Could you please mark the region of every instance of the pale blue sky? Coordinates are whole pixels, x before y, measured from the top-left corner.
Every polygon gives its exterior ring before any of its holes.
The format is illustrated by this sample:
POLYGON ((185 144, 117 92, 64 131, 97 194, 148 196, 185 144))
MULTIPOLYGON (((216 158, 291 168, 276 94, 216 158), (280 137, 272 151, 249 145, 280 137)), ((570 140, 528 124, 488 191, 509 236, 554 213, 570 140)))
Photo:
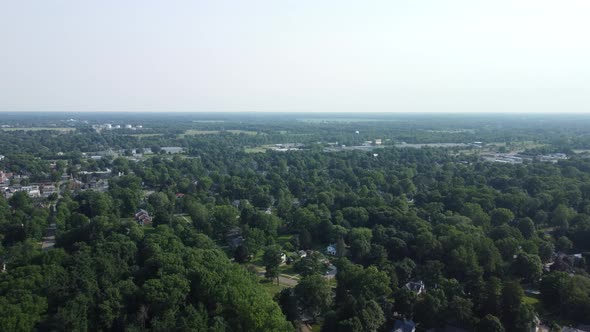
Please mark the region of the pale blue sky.
POLYGON ((492 1, 418 0, 349 1, 341 0, 190 1, 70 0, 0 0, 0 111, 270 111, 425 112, 590 112, 590 2, 583 0, 496 0, 492 1))

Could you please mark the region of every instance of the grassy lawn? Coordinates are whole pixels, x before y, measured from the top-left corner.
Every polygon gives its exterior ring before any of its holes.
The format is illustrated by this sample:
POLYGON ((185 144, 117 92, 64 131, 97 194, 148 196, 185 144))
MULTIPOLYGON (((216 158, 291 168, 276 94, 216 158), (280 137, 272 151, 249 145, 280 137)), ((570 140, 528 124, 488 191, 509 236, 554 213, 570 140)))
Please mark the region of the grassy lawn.
POLYGON ((294 276, 296 276, 298 273, 294 270, 293 266, 294 264, 287 265, 285 264, 286 265, 281 265, 279 268, 280 273, 283 274, 294 276))
POLYGON ((217 134, 221 131, 217 130, 203 130, 189 129, 188 131, 187 129, 183 135, 202 135, 213 134, 217 134))
POLYGON ((538 304, 540 302, 538 298, 530 296, 531 295, 526 295, 523 299, 523 303, 528 304, 532 306, 534 306, 538 304))
MULTIPOLYGON (((179 138, 183 138, 184 136, 199 135, 206 135, 219 134, 223 131, 217 130, 208 130, 188 129, 190 130, 186 130, 183 134, 179 135, 179 138)), ((224 132, 235 134, 257 135, 258 133, 257 131, 239 130, 225 130, 224 132)))
POLYGON ((154 229, 153 225, 144 225, 143 227, 144 233, 145 235, 155 232, 155 227, 154 229))
POLYGON ((539 313, 543 313, 545 311, 541 303, 538 295, 529 294, 525 295, 522 302, 531 306, 535 309, 535 311, 539 313))
POLYGON ((175 214, 174 216, 181 220, 182 221, 184 221, 190 224, 192 224, 192 220, 190 216, 187 214, 175 214))
POLYGON ((288 235, 282 235, 277 238, 278 244, 282 246, 286 245, 284 244, 290 241, 294 235, 292 234, 288 235))
POLYGON ((284 289, 288 287, 284 285, 277 285, 274 281, 272 282, 265 279, 261 279, 259 283, 269 294, 272 297, 284 289))
POLYGON ((265 153, 268 148, 261 146, 257 147, 251 148, 244 148, 244 152, 249 153, 265 153))
POLYGON ((259 267, 264 267, 264 265, 262 263, 263 250, 260 250, 254 254, 253 257, 249 263, 259 267))
MULTIPOLYGON (((227 132, 229 132, 233 134, 241 134, 252 135, 256 135, 259 133, 256 131, 238 130, 227 130, 227 132)), ((263 134, 262 132, 261 134, 263 134)))
POLYGON ((321 329, 322 325, 320 324, 313 324, 315 325, 311 325, 311 331, 313 332, 317 332, 321 331, 321 329))
POLYGON ((121 136, 130 136, 139 138, 150 137, 156 137, 163 136, 163 134, 126 134, 121 136))

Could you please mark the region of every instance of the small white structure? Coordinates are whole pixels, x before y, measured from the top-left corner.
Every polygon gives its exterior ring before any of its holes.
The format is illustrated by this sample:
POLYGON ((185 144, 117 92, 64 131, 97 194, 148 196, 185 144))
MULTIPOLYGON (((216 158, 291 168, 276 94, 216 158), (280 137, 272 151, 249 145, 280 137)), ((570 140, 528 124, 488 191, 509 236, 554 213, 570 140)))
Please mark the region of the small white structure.
POLYGON ((287 258, 285 253, 281 252, 281 264, 287 263, 286 262, 287 258))
POLYGON ((326 251, 329 255, 331 255, 335 256, 337 254, 337 250, 335 245, 333 244, 331 244, 327 246, 326 251))
POLYGON ((303 258, 307 257, 307 252, 304 250, 299 250, 298 253, 301 258, 303 258))
POLYGON ((0 155, 0 161, 5 159, 5 156, 4 155, 0 155))
POLYGON ((407 320, 403 319, 405 320, 396 320, 394 324, 394 328, 390 331, 393 332, 415 332, 416 328, 416 324, 411 320, 407 320))
POLYGON ((382 143, 382 139, 378 139, 380 138, 376 139, 375 140, 375 145, 381 145, 382 143))
POLYGON ((129 124, 128 124, 126 125, 125 126, 126 129, 131 129, 133 126, 129 124))
POLYGON ((411 281, 405 284, 405 288, 411 291, 417 295, 421 294, 421 293, 425 292, 425 286, 423 282, 424 281, 418 280, 420 281, 411 281))

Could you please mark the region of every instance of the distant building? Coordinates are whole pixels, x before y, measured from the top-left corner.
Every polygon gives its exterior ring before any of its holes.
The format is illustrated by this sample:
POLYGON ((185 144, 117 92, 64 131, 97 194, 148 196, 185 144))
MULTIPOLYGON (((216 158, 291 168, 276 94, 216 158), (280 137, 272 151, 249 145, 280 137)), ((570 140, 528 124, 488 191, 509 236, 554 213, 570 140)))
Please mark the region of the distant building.
POLYGON ((421 294, 421 293, 425 292, 425 286, 423 282, 424 281, 418 280, 420 281, 411 281, 405 284, 405 288, 411 291, 417 295, 421 294))
POLYGON ((382 145, 382 139, 375 139, 375 145, 382 145))
POLYGON ((304 250, 299 250, 298 253, 301 258, 303 258, 307 257, 307 252, 304 250))
POLYGON ((163 147, 160 149, 166 153, 173 154, 177 154, 185 152, 183 147, 163 147))
POLYGON ((394 326, 393 330, 390 331, 392 332, 415 332, 416 328, 416 324, 411 320, 396 320, 394 324, 394 326))
POLYGON ((327 246, 326 251, 329 255, 333 255, 334 257, 337 253, 337 250, 336 245, 332 244, 331 244, 327 246))
POLYGON ((9 183, 10 179, 13 177, 13 173, 6 173, 2 171, 0 171, 0 183, 9 183))
POLYGON ((143 226, 144 225, 148 225, 152 223, 152 218, 146 210, 140 209, 139 211, 135 213, 135 219, 138 223, 139 224, 143 226))
POLYGON ((225 234, 225 236, 226 240, 231 249, 235 249, 242 244, 245 240, 242 235, 241 230, 239 227, 235 227, 231 229, 225 234))
POLYGON ((5 159, 5 156, 4 155, 0 155, 0 161, 5 159))
POLYGON ((129 124, 128 124, 126 125, 125 126, 126 129, 131 129, 133 126, 129 124))
POLYGON ((43 185, 41 189, 42 189, 42 193, 43 197, 47 197, 54 193, 57 193, 57 189, 55 185, 49 184, 50 185, 45 184, 47 185, 43 185))

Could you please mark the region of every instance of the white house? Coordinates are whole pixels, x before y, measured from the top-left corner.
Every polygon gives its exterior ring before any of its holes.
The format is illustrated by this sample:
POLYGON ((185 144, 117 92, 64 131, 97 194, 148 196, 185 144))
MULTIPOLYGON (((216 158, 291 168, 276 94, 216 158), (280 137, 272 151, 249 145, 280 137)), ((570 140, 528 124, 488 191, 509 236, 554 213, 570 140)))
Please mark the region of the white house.
POLYGON ((331 244, 327 246, 326 250, 329 255, 334 255, 334 257, 337 253, 337 250, 335 245, 333 244, 331 244))
POLYGON ((5 159, 5 156, 4 155, 0 155, 0 161, 5 159))
POLYGON ((418 280, 420 281, 411 281, 405 284, 406 289, 407 289, 413 292, 417 295, 421 294, 421 293, 425 292, 425 286, 423 282, 424 281, 418 280))
POLYGON ((281 264, 287 263, 286 262, 287 258, 285 253, 281 252, 281 264))
POLYGON ((390 331, 392 332, 415 332, 416 328, 416 324, 411 320, 407 320, 403 319, 405 320, 397 320, 395 321, 393 330, 390 331))

